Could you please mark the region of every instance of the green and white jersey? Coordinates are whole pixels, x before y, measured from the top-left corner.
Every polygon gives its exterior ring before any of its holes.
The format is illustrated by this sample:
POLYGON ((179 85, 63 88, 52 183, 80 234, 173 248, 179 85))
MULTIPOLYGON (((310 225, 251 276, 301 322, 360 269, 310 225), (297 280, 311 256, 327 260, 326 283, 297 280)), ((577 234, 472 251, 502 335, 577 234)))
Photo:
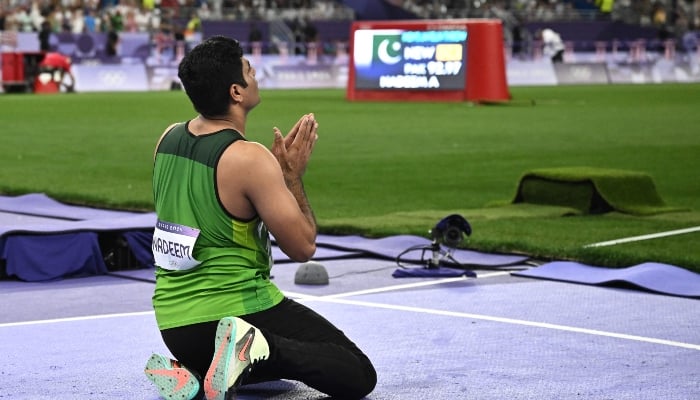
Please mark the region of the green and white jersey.
POLYGON ((163 138, 156 151, 153 175, 153 189, 156 214, 158 218, 152 247, 156 262, 156 286, 152 301, 160 330, 203 322, 218 320, 226 316, 244 315, 268 309, 283 300, 283 293, 269 280, 272 262, 268 230, 259 217, 246 221, 237 220, 224 209, 219 199, 216 182, 216 170, 219 159, 226 148, 237 140, 247 140, 235 130, 227 129, 204 135, 197 136, 190 133, 185 122, 172 128, 163 138))

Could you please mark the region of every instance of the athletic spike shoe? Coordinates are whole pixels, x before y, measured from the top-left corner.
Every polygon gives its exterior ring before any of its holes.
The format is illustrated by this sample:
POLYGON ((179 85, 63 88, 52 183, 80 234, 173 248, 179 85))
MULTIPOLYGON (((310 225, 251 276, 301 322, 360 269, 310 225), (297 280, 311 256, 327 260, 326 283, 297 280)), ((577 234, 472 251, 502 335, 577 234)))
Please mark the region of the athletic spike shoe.
POLYGON ((148 361, 144 371, 146 375, 157 387, 161 396, 167 400, 192 400, 197 394, 200 387, 199 382, 195 374, 182 366, 176 361, 159 354, 153 354, 148 361))
POLYGON ((215 353, 211 364, 204 380, 204 391, 207 400, 234 400, 236 388, 241 385, 243 379, 250 371, 255 363, 270 357, 269 346, 261 331, 239 318, 233 317, 227 317, 220 320, 216 333, 215 344, 215 353))

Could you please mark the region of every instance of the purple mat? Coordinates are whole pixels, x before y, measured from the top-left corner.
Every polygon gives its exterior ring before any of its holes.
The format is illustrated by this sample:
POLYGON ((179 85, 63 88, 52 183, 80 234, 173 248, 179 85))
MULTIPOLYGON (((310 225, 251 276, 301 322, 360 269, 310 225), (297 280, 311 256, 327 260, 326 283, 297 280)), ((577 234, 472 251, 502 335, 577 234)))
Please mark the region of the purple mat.
MULTIPOLYGON (((29 194, 15 197, 0 196, 0 211, 32 216, 24 221, 12 219, 0 226, 0 258, 6 261, 6 273, 27 281, 50 280, 68 276, 106 273, 97 234, 103 232, 118 232, 126 238, 132 251, 143 266, 151 267, 150 236, 156 221, 156 213, 139 213, 98 209, 62 204, 42 194, 29 194)), ((622 269, 607 269, 570 262, 553 262, 536 268, 512 273, 516 276, 556 280, 596 285, 624 284, 663 294, 700 298, 700 275, 671 265, 648 263, 622 269)), ((430 252, 423 253, 420 249, 430 247, 431 241, 427 238, 410 235, 401 235, 375 239, 355 235, 341 236, 318 235, 315 260, 327 260, 358 257, 371 257, 395 260, 399 255, 402 263, 421 263, 421 257, 430 257, 430 252)), ((479 268, 514 266, 529 260, 526 256, 490 254, 458 249, 451 252, 454 259, 463 266, 479 268)), ((282 263, 292 261, 275 246, 272 254, 276 261, 282 263)), ((419 269, 416 273, 420 274, 432 271, 419 269)), ((446 267, 454 264, 442 260, 446 267)))
POLYGON ((98 219, 82 220, 68 220, 48 218, 40 223, 22 224, 8 224, 0 226, 0 236, 11 234, 24 234, 35 233, 44 234, 63 233, 85 231, 96 231, 100 232, 145 229, 153 229, 157 219, 155 213, 133 214, 124 215, 117 211, 116 214, 110 217, 103 216, 98 219))
MULTIPOLYGON (((29 194, 15 197, 0 196, 0 212, 28 216, 23 218, 7 218, 4 223, 0 220, 0 258, 4 259, 6 272, 23 280, 32 281, 50 280, 69 276, 99 274, 105 273, 104 259, 98 238, 99 233, 116 233, 123 236, 142 265, 152 267, 150 244, 156 217, 155 213, 139 213, 98 209, 62 204, 42 194, 29 194)), ((625 285, 665 294, 696 298, 700 298, 700 275, 681 268, 664 264, 646 263, 624 269, 608 269, 569 262, 552 262, 536 268, 511 273, 516 276, 547 279, 595 285, 625 285)), ((340 236, 318 235, 316 260, 327 260, 357 257, 370 257, 395 260, 399 256, 402 263, 421 263, 421 257, 430 257, 430 251, 423 253, 420 248, 430 249, 431 241, 423 236, 403 235, 374 239, 356 235, 340 236)), ((481 268, 514 266, 528 261, 528 256, 488 254, 468 250, 456 249, 451 254, 461 266, 481 268)), ((278 263, 291 262, 287 256, 275 247, 272 255, 278 263)), ((443 258, 442 262, 446 268, 454 265, 443 258)))
POLYGON ((463 276, 472 277, 476 277, 476 274, 472 271, 444 267, 432 268, 423 268, 418 267, 414 268, 397 268, 392 274, 393 278, 416 277, 458 277, 463 276))
POLYGON ((700 298, 700 274, 671 265, 651 262, 620 269, 613 269, 590 266, 574 262, 551 262, 536 268, 523 271, 513 272, 512 275, 524 277, 545 279, 593 285, 629 285, 659 293, 671 295, 695 298, 700 298))
POLYGON ((14 197, 6 196, 0 196, 0 211, 4 211, 21 214, 57 218, 69 220, 79 220, 108 219, 137 216, 142 213, 100 209, 83 206, 74 206, 61 203, 49 197, 42 193, 34 193, 14 197))

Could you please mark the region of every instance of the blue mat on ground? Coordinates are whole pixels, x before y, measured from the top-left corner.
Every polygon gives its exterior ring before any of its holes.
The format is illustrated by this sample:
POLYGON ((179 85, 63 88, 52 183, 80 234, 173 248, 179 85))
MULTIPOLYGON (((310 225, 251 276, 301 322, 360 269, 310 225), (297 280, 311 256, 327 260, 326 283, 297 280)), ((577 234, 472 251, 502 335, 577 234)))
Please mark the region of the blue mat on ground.
POLYGON ((12 197, 0 195, 0 261, 4 262, 4 274, 26 281, 44 281, 66 277, 104 274, 107 270, 100 238, 101 234, 115 235, 129 243, 135 257, 144 265, 152 265, 150 250, 150 238, 144 238, 145 232, 152 231, 156 221, 155 213, 144 213, 101 209, 63 204, 40 193, 12 197), (139 248, 146 245, 148 252, 139 248))
POLYGON ((573 262, 552 262, 527 270, 510 273, 515 276, 553 280, 592 285, 621 286, 633 287, 663 294, 695 298, 700 298, 700 274, 671 265, 651 262, 620 269, 614 269, 591 266, 573 262))
POLYGON ((107 269, 100 248, 96 233, 90 232, 76 232, 78 233, 66 234, 27 236, 19 235, 0 239, 0 259, 5 260, 5 273, 9 276, 15 276, 21 280, 30 282, 51 280, 62 277, 75 276, 97 275, 106 273, 107 269))

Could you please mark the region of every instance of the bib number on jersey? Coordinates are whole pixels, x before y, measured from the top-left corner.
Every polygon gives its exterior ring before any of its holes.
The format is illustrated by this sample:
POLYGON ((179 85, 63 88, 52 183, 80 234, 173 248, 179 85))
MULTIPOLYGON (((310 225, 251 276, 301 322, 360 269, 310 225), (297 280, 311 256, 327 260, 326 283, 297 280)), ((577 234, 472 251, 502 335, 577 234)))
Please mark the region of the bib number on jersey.
POLYGON ((200 233, 199 229, 193 228, 178 224, 171 223, 158 220, 155 227, 152 245, 152 250, 156 265, 164 269, 171 270, 187 270, 195 267, 201 263, 192 256, 195 243, 200 233))

